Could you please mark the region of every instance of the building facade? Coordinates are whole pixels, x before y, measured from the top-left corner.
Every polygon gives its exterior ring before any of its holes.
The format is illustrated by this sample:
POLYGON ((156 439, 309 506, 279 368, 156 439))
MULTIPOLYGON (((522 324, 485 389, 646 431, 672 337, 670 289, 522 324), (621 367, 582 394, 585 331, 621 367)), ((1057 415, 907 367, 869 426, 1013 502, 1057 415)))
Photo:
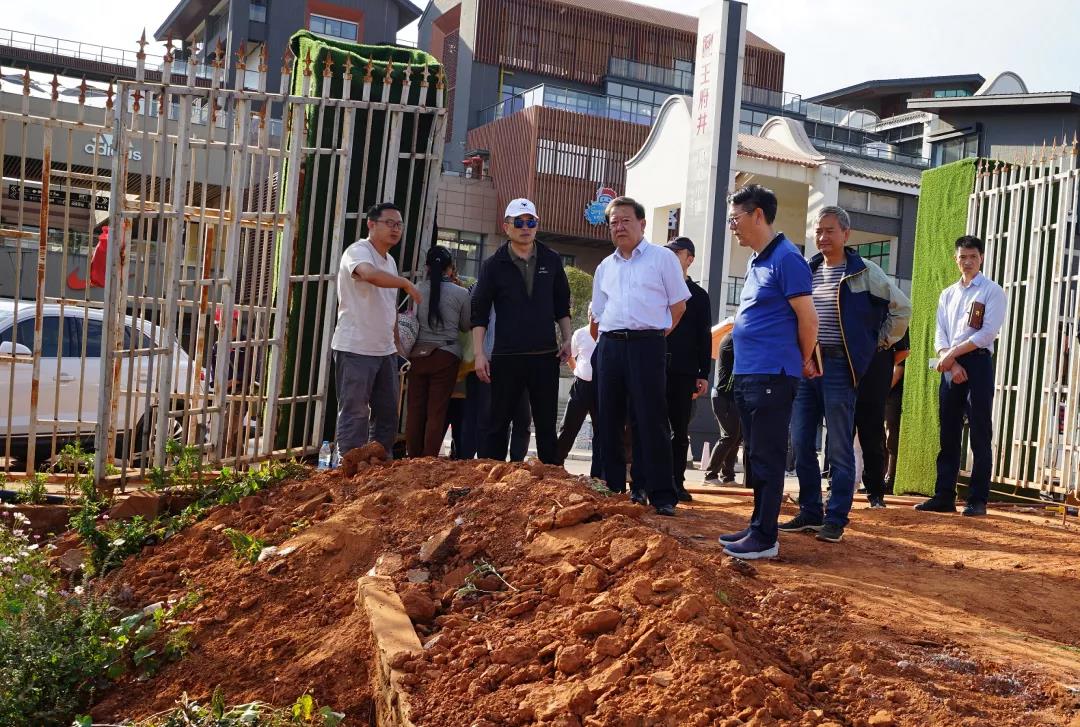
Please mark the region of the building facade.
MULTIPOLYGON (((502 210, 510 199, 524 195, 536 201, 542 220, 540 239, 558 250, 567 262, 590 273, 611 248, 604 220, 586 212, 610 195, 627 193, 626 164, 644 142, 667 97, 691 93, 694 83, 697 18, 621 0, 431 0, 420 19, 419 46, 441 59, 447 69, 448 99, 452 121, 447 127, 446 174, 461 174, 494 188, 496 205, 488 212, 499 232, 502 210)), ((774 90, 783 88, 784 53, 747 32, 744 68, 744 83, 774 90)), ((488 251, 502 240, 498 233, 486 240, 488 251)), ((451 208, 440 199, 439 223, 451 208)))

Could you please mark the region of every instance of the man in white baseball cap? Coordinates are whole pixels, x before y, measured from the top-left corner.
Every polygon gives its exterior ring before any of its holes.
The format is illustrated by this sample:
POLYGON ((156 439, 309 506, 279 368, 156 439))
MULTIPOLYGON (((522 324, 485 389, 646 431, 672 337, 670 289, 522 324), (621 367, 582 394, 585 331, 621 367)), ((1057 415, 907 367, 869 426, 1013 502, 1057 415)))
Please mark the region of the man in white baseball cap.
POLYGON ((504 231, 509 241, 483 263, 472 297, 472 318, 476 374, 481 381, 491 383, 491 406, 487 441, 479 444, 480 457, 502 460, 506 458, 509 426, 523 394, 527 392, 531 403, 538 457, 543 463, 558 464, 556 425, 559 365, 569 357, 571 337, 569 285, 559 254, 536 240, 539 219, 535 206, 529 199, 519 198, 508 203, 504 217, 504 231), (497 323, 490 361, 484 351, 483 341, 493 307, 497 323), (555 339, 555 322, 560 330, 561 343, 555 339))

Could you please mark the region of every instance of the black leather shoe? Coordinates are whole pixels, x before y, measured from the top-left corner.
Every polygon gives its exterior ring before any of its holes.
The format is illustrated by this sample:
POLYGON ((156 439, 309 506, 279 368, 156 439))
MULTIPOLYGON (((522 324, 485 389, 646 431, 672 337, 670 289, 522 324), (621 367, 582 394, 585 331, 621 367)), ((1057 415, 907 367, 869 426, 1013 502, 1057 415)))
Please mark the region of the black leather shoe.
POLYGON ((647 505, 647 498, 645 493, 631 489, 630 496, 631 501, 637 504, 643 505, 647 505))
POLYGON ((658 515, 670 517, 675 516, 675 511, 676 509, 674 505, 660 505, 655 508, 656 512, 658 515))
POLYGON ((914 509, 925 512, 950 513, 956 513, 956 507, 954 502, 953 502, 932 497, 925 501, 914 506, 914 509))
POLYGON ((969 517, 979 517, 988 515, 985 503, 973 503, 969 502, 963 510, 961 515, 969 517))
POLYGON ((689 502, 693 500, 691 494, 684 489, 679 489, 677 492, 677 498, 679 502, 689 502))

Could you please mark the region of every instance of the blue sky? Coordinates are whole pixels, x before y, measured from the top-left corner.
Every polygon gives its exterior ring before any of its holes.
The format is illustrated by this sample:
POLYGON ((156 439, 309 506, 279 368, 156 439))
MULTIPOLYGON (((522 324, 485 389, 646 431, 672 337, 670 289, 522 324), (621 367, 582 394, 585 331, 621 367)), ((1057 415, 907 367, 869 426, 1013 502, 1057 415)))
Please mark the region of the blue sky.
MULTIPOLYGON (((1019 73, 1032 91, 1080 90, 1080 47, 1075 34, 1080 25, 1080 3, 1073 0, 1033 0, 1021 5, 1012 0, 905 0, 885 3, 880 0, 748 0, 750 29, 786 53, 786 90, 807 96, 871 79, 969 73, 980 73, 989 79, 1006 69, 1019 73)), ((5 2, 3 27, 132 50, 143 26, 150 36, 174 7, 176 0, 110 0, 106 13, 99 10, 104 4, 70 0, 47 2, 15 2, 5 2)), ((639 0, 647 4, 696 15, 705 0, 639 0)))

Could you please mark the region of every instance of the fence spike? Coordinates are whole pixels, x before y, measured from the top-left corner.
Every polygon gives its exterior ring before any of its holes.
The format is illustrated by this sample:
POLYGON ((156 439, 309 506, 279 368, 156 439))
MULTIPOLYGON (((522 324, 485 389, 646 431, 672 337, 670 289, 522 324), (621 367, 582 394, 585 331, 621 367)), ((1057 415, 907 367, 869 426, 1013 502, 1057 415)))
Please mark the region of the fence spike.
POLYGON ((445 75, 442 66, 439 66, 437 73, 437 81, 436 86, 437 90, 443 90, 445 87, 445 75))
POLYGON ((287 76, 291 76, 293 72, 293 67, 295 58, 290 47, 287 46, 283 56, 282 75, 287 76))
POLYGON ((347 81, 351 81, 352 77, 352 69, 351 54, 346 54, 346 60, 344 66, 344 71, 343 78, 347 81))
POLYGON ((136 55, 137 59, 141 61, 145 59, 145 47, 148 43, 146 36, 146 31, 144 26, 140 39, 137 42, 139 49, 138 53, 136 55))
POLYGON ((264 42, 260 47, 259 63, 258 70, 260 74, 265 74, 268 69, 267 63, 268 57, 267 46, 264 42))
POLYGON ((54 72, 50 85, 52 90, 51 95, 51 100, 55 102, 58 100, 58 95, 59 83, 58 78, 56 72, 54 72))
POLYGON ((79 97, 79 104, 84 106, 86 99, 86 95, 89 88, 86 82, 85 76, 83 76, 79 88, 78 86, 80 92, 79 97))
POLYGON ((157 96, 159 104, 159 115, 163 118, 165 118, 166 112, 166 98, 167 94, 163 92, 159 92, 157 96))
POLYGON ((246 43, 242 41, 241 42, 237 51, 236 50, 237 62, 236 66, 239 71, 246 71, 246 43))
POLYGON ((373 59, 369 57, 365 65, 365 74, 364 79, 365 83, 370 83, 373 79, 373 59))
POLYGON ((222 60, 225 54, 225 49, 221 39, 218 37, 214 52, 215 59, 212 65, 217 69, 221 69, 223 66, 222 60))
POLYGON ((390 86, 392 82, 392 78, 395 65, 393 62, 387 64, 384 74, 383 82, 384 86, 390 86))
POLYGON ((310 47, 306 50, 306 54, 303 63, 304 67, 303 74, 305 77, 309 77, 312 75, 311 68, 312 63, 311 52, 310 47))
POLYGON ((1080 140, 1078 140, 1077 132, 1074 129, 1074 136, 1072 144, 1072 152, 1073 156, 1077 156, 1078 152, 1080 149, 1080 140))
POLYGON ((136 89, 135 93, 133 95, 133 113, 138 114, 140 107, 140 102, 143 96, 140 90, 136 89))
POLYGON ((27 67, 24 72, 23 79, 23 96, 30 96, 31 80, 29 68, 27 67))
POLYGON ((114 86, 112 81, 110 81, 107 91, 106 102, 106 107, 110 112, 113 108, 114 102, 114 86))
POLYGON ((322 74, 324 78, 330 78, 332 75, 333 62, 331 53, 328 51, 323 63, 323 72, 322 74))
POLYGON ((425 65, 421 63, 421 88, 424 89, 428 88, 430 85, 430 69, 425 65))
POLYGON ((167 35, 167 39, 165 45, 165 53, 163 59, 166 62, 171 62, 174 60, 172 43, 173 43, 171 32, 167 35))

